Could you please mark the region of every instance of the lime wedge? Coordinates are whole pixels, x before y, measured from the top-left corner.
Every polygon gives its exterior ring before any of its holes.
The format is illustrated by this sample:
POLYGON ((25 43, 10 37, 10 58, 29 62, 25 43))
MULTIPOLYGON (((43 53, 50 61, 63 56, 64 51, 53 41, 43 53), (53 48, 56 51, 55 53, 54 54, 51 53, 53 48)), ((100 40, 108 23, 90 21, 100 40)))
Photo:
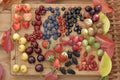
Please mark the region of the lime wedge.
POLYGON ((104 77, 108 75, 111 71, 112 67, 112 62, 109 56, 105 51, 104 54, 102 57, 102 59, 100 63, 100 73, 102 77, 104 77))
POLYGON ((109 30, 110 26, 110 22, 108 18, 104 13, 100 12, 99 14, 100 18, 100 21, 104 23, 103 28, 103 34, 106 34, 109 30))

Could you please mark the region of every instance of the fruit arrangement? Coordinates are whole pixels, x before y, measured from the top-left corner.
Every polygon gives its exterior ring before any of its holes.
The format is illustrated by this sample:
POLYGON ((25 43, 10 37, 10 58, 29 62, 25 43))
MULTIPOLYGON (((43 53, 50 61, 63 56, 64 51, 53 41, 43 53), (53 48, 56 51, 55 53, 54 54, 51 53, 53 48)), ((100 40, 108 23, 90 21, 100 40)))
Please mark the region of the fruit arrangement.
POLYGON ((111 39, 104 35, 109 31, 110 26, 110 22, 106 15, 102 12, 101 13, 102 7, 101 5, 97 5, 93 7, 89 6, 89 5, 84 8, 80 6, 70 7, 60 6, 59 8, 58 6, 54 7, 49 6, 39 5, 39 7, 35 8, 34 13, 32 13, 30 4, 16 4, 15 7, 15 12, 13 16, 13 23, 12 27, 15 33, 13 33, 12 38, 18 46, 17 45, 17 50, 19 51, 21 58, 20 56, 21 61, 26 64, 24 64, 15 63, 12 67, 12 72, 16 74, 20 71, 27 74, 32 66, 32 69, 34 64, 34 69, 35 73, 44 73, 46 66, 51 69, 51 73, 50 71, 45 77, 45 80, 51 80, 52 78, 55 80, 58 78, 57 73, 65 75, 66 74, 72 75, 79 74, 79 72, 83 71, 100 72, 101 76, 104 77, 108 75, 110 73, 112 64, 111 59, 113 55, 114 51, 114 43, 111 39), (28 30, 32 30, 33 31, 28 31, 28 30), (23 32, 21 35, 21 31, 23 32))

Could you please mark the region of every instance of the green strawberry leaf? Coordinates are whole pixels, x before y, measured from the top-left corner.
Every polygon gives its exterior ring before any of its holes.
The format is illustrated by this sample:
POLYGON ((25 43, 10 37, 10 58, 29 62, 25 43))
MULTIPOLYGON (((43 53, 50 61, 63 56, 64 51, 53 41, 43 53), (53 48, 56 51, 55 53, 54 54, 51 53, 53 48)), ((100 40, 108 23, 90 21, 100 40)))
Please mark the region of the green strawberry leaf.
POLYGON ((51 62, 53 62, 55 59, 56 58, 52 55, 51 55, 47 57, 46 61, 51 62))

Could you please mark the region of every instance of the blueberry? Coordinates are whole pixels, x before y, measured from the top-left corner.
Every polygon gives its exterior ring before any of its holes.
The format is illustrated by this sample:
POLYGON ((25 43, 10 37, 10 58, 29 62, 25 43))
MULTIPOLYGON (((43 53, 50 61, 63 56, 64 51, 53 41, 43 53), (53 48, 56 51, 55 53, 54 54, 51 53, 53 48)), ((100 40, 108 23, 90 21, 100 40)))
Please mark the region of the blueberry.
POLYGON ((50 27, 47 28, 50 32, 52 29, 51 25, 50 27))
POLYGON ((56 34, 59 36, 57 37, 61 37, 61 33, 56 34))
POLYGON ((52 20, 55 21, 56 21, 56 18, 52 16, 52 20))
POLYGON ((54 22, 51 20, 49 20, 49 23, 52 24, 54 22))
POLYGON ((47 26, 47 24, 45 23, 43 23, 43 27, 46 28, 47 26))
POLYGON ((95 10, 94 9, 89 12, 91 14, 89 15, 94 15, 95 14, 95 10))
POLYGON ((42 38, 44 41, 46 38, 46 36, 44 34, 42 38))
POLYGON ((50 39, 48 40, 49 44, 51 44, 51 40, 50 39))
POLYGON ((72 29, 68 29, 68 32, 71 33, 72 31, 72 29))
POLYGON ((66 11, 64 10, 67 8, 63 7, 61 9, 62 11, 66 11))
POLYGON ((67 36, 71 35, 70 34, 67 30, 66 35, 67 36))
POLYGON ((78 32, 77 30, 77 34, 81 34, 81 33, 80 29, 78 32))
POLYGON ((57 34, 56 33, 53 37, 54 40, 57 40, 58 38, 57 34))
POLYGON ((83 8, 79 7, 76 9, 80 10, 83 8))
POLYGON ((58 30, 60 28, 57 26, 55 26, 55 29, 58 30))
POLYGON ((76 14, 80 14, 80 10, 76 10, 75 14, 76 12, 76 14))
POLYGON ((54 31, 50 31, 50 33, 48 34, 53 35, 54 33, 54 31))
POLYGON ((49 22, 48 18, 47 20, 46 18, 45 23, 48 24, 49 22))
POLYGON ((50 37, 50 34, 47 34, 46 37, 48 39, 50 39, 51 35, 50 37))
POLYGON ((82 15, 80 18, 80 21, 84 21, 84 17, 82 15))
POLYGON ((50 27, 54 28, 54 24, 50 24, 50 27))
POLYGON ((78 62, 76 58, 72 58, 72 62, 77 65, 78 63, 78 62))
POLYGON ((44 32, 47 32, 49 30, 46 28, 44 28, 44 32))
POLYGON ((52 7, 48 7, 48 8, 51 12, 52 8, 52 7))
POLYGON ((51 13, 54 13, 56 11, 53 9, 52 8, 51 13))
POLYGON ((59 7, 56 7, 55 10, 58 11, 59 11, 59 7))
POLYGON ((71 19, 72 17, 73 16, 69 14, 67 17, 67 19, 71 19))
POLYGON ((58 31, 57 30, 53 31, 56 33, 54 34, 58 34, 58 31))
POLYGON ((56 14, 58 16, 60 16, 60 12, 57 11, 56 14))
POLYGON ((48 19, 51 20, 52 20, 52 16, 48 16, 48 19))
POLYGON ((73 14, 73 18, 76 19, 77 17, 77 15, 75 14, 73 14))
POLYGON ((72 22, 77 23, 77 19, 76 19, 72 22))
POLYGON ((58 26, 58 24, 55 20, 54 22, 54 25, 57 26, 58 26))

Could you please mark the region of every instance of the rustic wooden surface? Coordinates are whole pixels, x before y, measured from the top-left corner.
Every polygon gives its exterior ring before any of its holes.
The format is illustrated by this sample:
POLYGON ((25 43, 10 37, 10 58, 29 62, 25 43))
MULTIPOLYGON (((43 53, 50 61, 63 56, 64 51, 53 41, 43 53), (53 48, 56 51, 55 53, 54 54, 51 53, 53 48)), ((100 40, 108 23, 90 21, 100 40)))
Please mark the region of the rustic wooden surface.
MULTIPOLYGON (((10 72, 10 54, 8 54, 3 50, 1 46, 0 47, 0 64, 2 64, 4 68, 5 72, 4 75, 3 80, 44 80, 44 76, 12 76, 10 72)), ((11 9, 9 10, 2 11, 2 13, 0 13, 0 36, 2 35, 3 31, 7 30, 7 28, 8 30, 11 24, 11 9), (2 15, 2 19, 1 17, 2 15)), ((99 78, 99 76, 59 76, 59 80, 89 80, 87 79, 92 80, 98 80, 99 78)), ((68 4, 68 3, 72 4, 87 3, 91 3, 91 1, 89 0, 63 0, 61 1, 56 2, 59 3, 64 3, 68 4)), ((23 2, 28 3, 45 3, 44 1, 40 2, 39 0, 33 0, 35 1, 30 0, 26 0, 23 2)))

